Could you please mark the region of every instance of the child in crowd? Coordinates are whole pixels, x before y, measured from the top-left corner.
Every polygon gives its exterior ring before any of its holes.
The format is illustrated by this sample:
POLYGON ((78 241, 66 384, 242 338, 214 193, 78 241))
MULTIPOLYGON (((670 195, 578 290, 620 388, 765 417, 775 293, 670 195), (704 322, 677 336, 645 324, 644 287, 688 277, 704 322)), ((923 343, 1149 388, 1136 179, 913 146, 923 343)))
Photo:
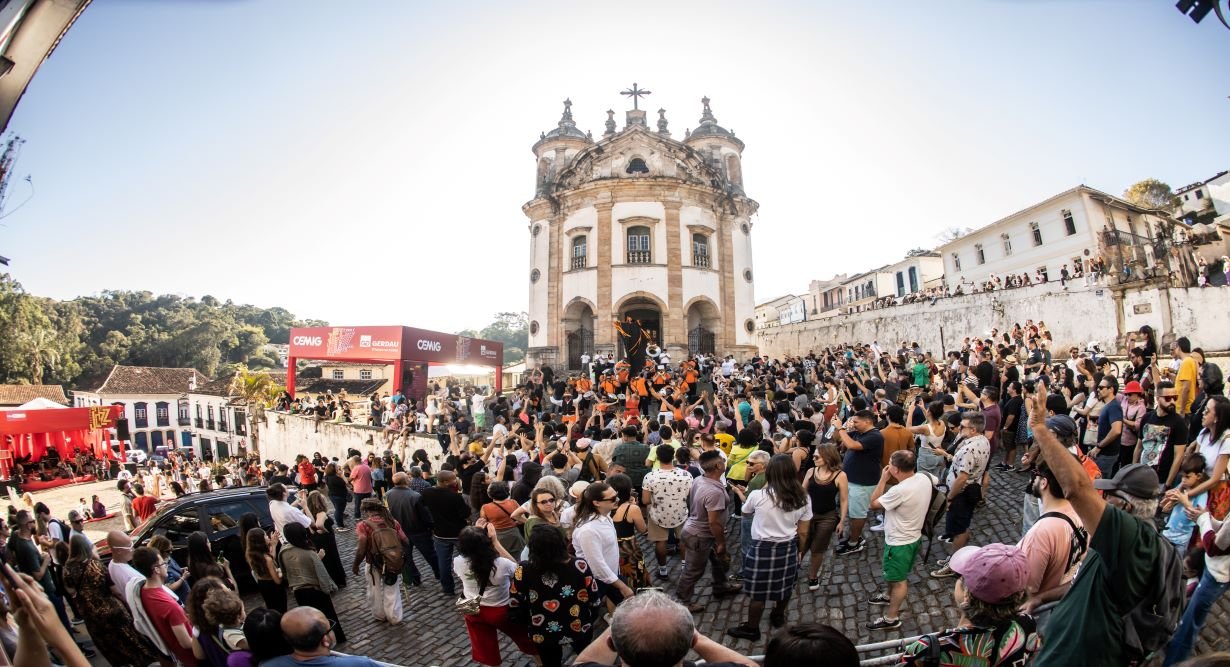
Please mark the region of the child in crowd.
POLYGON ((1177 488, 1167 492, 1162 503, 1162 511, 1170 511, 1166 527, 1163 532, 1163 537, 1172 543, 1181 557, 1186 555, 1196 524, 1188 516, 1185 510, 1195 507, 1203 507, 1207 500, 1207 492, 1189 499, 1184 491, 1194 488, 1208 479, 1205 458, 1197 452, 1184 460, 1181 467, 1181 481, 1177 488))

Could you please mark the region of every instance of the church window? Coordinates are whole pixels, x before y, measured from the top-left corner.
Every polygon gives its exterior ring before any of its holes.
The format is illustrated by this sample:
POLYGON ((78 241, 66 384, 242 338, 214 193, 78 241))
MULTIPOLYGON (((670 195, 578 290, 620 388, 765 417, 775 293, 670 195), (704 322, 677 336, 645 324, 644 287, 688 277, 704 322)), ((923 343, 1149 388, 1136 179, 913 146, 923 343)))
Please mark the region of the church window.
POLYGON ((1066 231, 1069 236, 1076 234, 1076 228, 1072 212, 1069 210, 1063 210, 1063 217, 1066 231))
POLYGON ((697 267, 706 268, 710 268, 709 240, 708 235, 697 233, 692 236, 693 265, 697 267))
POLYGON ((639 173, 649 173, 649 170, 644 160, 640 158, 634 158, 630 160, 626 169, 626 173, 630 174, 639 173))
POLYGON ((532 236, 536 236, 540 233, 541 229, 541 225, 534 225, 532 229, 532 236))
POLYGON ((1029 225, 1032 232, 1033 242, 1034 246, 1041 246, 1043 243, 1042 235, 1040 230, 1039 223, 1035 222, 1031 222, 1029 225))
POLYGON ((741 231, 746 235, 750 233, 750 228, 748 224, 744 222, 741 226, 741 231))
POLYGON ((753 278, 752 270, 747 269, 743 272, 743 276, 747 282, 752 282, 753 278))
POLYGON ((985 253, 982 244, 976 244, 975 248, 977 260, 979 265, 985 264, 985 253))
POLYGON ((652 255, 650 241, 650 231, 648 227, 642 226, 628 228, 627 237, 627 264, 652 264, 652 255))
POLYGON ((749 333, 753 333, 755 330, 755 325, 753 320, 749 319, 745 321, 745 330, 749 333))
POLYGON ((1005 256, 1010 256, 1012 253, 1012 246, 1010 236, 1006 233, 1002 233, 1001 236, 1002 243, 1005 256))
POLYGON ((530 279, 532 283, 536 283, 539 279, 542 273, 536 268, 531 271, 530 279))
POLYGON ((536 321, 531 321, 529 329, 530 329, 530 333, 536 335, 539 331, 539 323, 536 321))
POLYGON ((573 238, 572 240, 571 269, 581 269, 586 267, 587 263, 587 238, 584 234, 573 238))

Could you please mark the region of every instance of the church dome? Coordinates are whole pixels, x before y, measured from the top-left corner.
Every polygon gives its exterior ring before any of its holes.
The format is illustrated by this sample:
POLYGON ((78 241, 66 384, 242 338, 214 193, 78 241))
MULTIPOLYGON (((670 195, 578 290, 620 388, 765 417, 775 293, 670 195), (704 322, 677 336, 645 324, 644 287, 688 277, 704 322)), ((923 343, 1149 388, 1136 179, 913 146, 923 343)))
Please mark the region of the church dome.
POLYGON ((716 137, 723 138, 735 143, 742 149, 743 143, 735 137, 733 132, 719 125, 710 107, 710 100, 707 96, 702 98, 703 112, 699 126, 688 134, 685 141, 690 141, 694 139, 716 137))
POLYGON ((542 134, 538 143, 554 139, 575 139, 590 143, 592 143, 592 137, 588 134, 579 130, 576 125, 571 112, 571 101, 566 99, 564 102, 564 111, 556 128, 542 134))

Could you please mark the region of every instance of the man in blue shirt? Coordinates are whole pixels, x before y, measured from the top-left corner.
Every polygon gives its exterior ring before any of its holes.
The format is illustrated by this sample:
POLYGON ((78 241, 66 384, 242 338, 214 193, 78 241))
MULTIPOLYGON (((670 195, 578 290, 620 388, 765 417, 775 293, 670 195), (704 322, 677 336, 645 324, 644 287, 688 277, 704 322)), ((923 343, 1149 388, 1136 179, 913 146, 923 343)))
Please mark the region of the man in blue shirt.
POLYGON ((274 658, 263 663, 264 667, 379 667, 382 664, 363 656, 332 655, 332 649, 337 643, 331 623, 325 615, 317 609, 310 607, 297 607, 283 615, 281 621, 281 629, 292 649, 292 654, 274 658))
POLYGON ((1123 410, 1117 398, 1118 382, 1114 376, 1107 375, 1102 378, 1097 387, 1097 396, 1105 404, 1098 417, 1097 430, 1097 442, 1089 453, 1095 460, 1104 478, 1112 478, 1120 463, 1120 445, 1123 423, 1123 410))

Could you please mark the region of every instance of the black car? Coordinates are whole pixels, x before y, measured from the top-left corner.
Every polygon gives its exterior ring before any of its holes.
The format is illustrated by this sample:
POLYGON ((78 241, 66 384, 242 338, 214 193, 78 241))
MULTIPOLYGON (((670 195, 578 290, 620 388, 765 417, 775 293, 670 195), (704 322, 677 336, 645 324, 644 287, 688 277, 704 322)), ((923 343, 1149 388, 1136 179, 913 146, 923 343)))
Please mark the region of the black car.
MULTIPOLYGON (((265 487, 243 487, 191 494, 161 504, 157 512, 130 533, 134 547, 145 546, 154 535, 165 535, 173 545, 172 555, 181 566, 187 567, 187 541, 190 534, 200 530, 208 536, 213 554, 224 555, 241 590, 245 592, 256 590, 255 583, 244 555, 245 549, 239 534, 239 519, 250 511, 258 516, 260 525, 268 534, 274 528, 265 487)), ((105 538, 96 545, 104 562, 110 561, 110 551, 105 538)))

